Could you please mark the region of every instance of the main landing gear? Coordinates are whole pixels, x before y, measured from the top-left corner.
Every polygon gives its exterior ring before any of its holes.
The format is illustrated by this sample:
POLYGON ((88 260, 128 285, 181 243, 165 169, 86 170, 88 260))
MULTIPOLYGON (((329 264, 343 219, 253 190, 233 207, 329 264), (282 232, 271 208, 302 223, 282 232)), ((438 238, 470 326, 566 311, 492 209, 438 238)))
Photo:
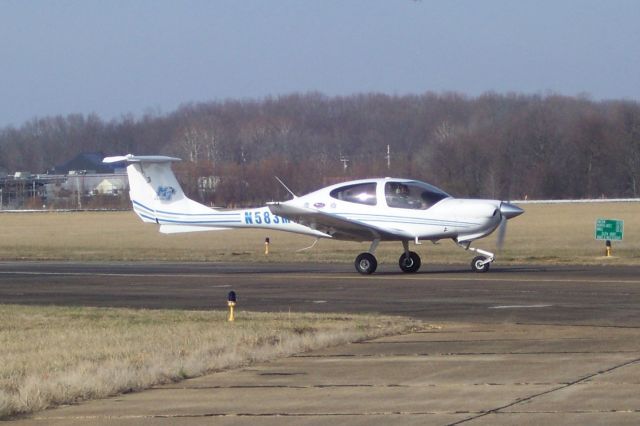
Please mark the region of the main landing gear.
POLYGON ((355 267, 357 271, 361 274, 365 275, 372 274, 377 268, 377 261, 374 255, 368 252, 364 252, 357 256, 355 262, 355 267))
MULTIPOLYGON (((376 249, 379 243, 379 240, 374 240, 371 245, 368 252, 362 253, 356 257, 355 264, 356 270, 361 274, 365 275, 372 274, 377 268, 377 261, 374 255, 376 249)), ((421 265, 421 260, 418 254, 410 250, 409 252, 408 241, 402 241, 404 251, 400 257, 398 262, 401 270, 406 273, 414 273, 418 271, 421 265)))
POLYGON ((421 260, 417 253, 410 251, 409 252, 408 241, 402 241, 404 251, 399 259, 399 266, 402 271, 406 273, 414 273, 418 271, 421 265, 421 260))
POLYGON ((372 240, 372 242, 368 252, 360 253, 356 258, 355 263, 355 267, 357 271, 361 274, 366 275, 372 274, 377 268, 377 260, 374 255, 376 249, 380 241, 379 239, 372 240))

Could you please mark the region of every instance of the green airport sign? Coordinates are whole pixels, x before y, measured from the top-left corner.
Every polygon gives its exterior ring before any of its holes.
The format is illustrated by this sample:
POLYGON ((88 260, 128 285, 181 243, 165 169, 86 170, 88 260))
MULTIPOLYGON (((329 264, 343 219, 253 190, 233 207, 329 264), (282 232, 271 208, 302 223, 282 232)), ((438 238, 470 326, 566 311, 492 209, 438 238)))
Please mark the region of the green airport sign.
POLYGON ((595 227, 595 240, 604 240, 621 241, 623 238, 623 220, 609 219, 597 219, 595 227))

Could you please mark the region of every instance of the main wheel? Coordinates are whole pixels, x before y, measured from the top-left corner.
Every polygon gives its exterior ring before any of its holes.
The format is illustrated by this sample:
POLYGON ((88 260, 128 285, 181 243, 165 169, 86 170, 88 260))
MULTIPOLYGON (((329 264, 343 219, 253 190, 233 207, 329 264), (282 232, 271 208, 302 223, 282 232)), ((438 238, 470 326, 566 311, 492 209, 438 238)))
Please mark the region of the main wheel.
POLYGON ((401 270, 406 273, 414 273, 418 271, 421 265, 421 260, 418 254, 412 251, 409 252, 409 256, 408 258, 404 252, 399 259, 399 265, 401 270))
POLYGON ((474 257, 471 263, 471 267, 473 271, 480 273, 481 272, 486 272, 488 271, 490 266, 490 262, 483 263, 488 259, 482 256, 477 256, 475 257, 474 257))
POLYGON ((372 274, 377 268, 377 262, 376 258, 371 253, 365 252, 357 256, 355 262, 355 267, 357 271, 361 274, 365 275, 372 274))

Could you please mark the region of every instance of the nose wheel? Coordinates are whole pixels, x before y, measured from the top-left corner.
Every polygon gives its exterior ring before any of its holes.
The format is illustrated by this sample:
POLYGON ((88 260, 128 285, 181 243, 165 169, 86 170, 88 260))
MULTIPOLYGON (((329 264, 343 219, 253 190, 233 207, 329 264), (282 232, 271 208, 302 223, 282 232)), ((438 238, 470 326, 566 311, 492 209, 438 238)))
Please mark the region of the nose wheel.
POLYGON ((474 272, 478 272, 479 273, 488 271, 490 267, 490 263, 489 259, 482 256, 478 256, 474 257, 471 263, 471 267, 474 272))

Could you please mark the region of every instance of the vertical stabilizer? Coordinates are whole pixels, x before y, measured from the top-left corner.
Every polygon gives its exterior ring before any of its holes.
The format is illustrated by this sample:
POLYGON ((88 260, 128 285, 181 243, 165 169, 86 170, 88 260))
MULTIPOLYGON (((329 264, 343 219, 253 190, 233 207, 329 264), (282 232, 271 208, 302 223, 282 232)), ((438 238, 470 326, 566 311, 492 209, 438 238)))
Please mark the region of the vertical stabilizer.
POLYGON ((127 169, 130 191, 130 196, 134 210, 144 222, 159 223, 158 216, 166 218, 167 216, 197 214, 211 212, 211 209, 186 197, 171 168, 171 162, 181 161, 177 158, 161 156, 135 156, 130 154, 126 156, 110 157, 105 158, 102 162, 109 163, 125 161, 128 163, 127 169))

